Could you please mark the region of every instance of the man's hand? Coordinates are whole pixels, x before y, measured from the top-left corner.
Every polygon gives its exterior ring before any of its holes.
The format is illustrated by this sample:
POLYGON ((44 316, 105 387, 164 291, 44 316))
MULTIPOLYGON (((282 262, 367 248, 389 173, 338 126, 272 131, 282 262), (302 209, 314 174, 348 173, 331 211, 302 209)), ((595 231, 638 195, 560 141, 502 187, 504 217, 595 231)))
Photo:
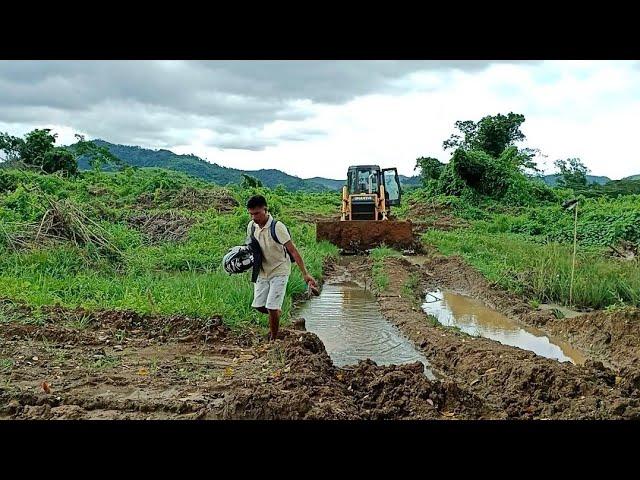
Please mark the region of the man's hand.
POLYGON ((294 259, 300 270, 303 275, 304 280, 307 284, 312 293, 316 296, 320 294, 319 289, 315 280, 306 270, 303 260, 293 242, 290 240, 284 244, 286 248, 294 259))
POLYGON ((317 296, 320 294, 319 288, 318 290, 317 284, 315 280, 311 275, 307 274, 303 276, 305 281, 308 285, 308 287, 312 294, 313 294, 317 296))
POLYGON ((305 275, 304 276, 304 281, 311 286, 316 287, 317 289, 317 284, 315 280, 311 275, 307 274, 305 275))

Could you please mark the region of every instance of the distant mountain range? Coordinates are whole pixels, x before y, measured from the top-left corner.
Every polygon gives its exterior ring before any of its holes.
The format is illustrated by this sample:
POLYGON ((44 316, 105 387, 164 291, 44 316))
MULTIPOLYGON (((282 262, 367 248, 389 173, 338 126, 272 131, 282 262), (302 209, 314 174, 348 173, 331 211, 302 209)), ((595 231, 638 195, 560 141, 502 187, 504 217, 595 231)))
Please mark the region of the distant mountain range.
MULTIPOLYGON (((346 179, 342 180, 337 180, 320 177, 313 177, 306 180, 322 185, 331 190, 340 190, 345 183, 346 183, 346 179)), ((406 187, 413 186, 419 186, 422 184, 419 176, 408 177, 403 175, 399 175, 400 182, 402 186, 406 187)))
MULTIPOLYGON (((346 180, 317 177, 305 179, 291 175, 276 169, 244 170, 224 167, 214 163, 208 162, 194 155, 180 155, 165 149, 155 150, 147 149, 136 146, 113 144, 103 140, 92 140, 95 144, 105 147, 112 153, 129 165, 141 167, 156 167, 179 171, 221 185, 242 182, 242 173, 259 179, 266 187, 272 188, 281 185, 290 190, 301 190, 315 192, 341 189, 346 180)), ((401 184, 405 187, 420 186, 422 181, 419 176, 408 177, 400 175, 401 184)), ((608 184, 612 180, 605 176, 595 176, 587 175, 587 183, 597 183, 601 185, 608 184)), ((551 174, 541 177, 544 182, 551 186, 556 186, 559 175, 551 174)), ((79 168, 85 170, 90 168, 87 159, 80 157, 79 162, 79 168)), ((640 174, 627 177, 620 180, 640 180, 640 174)))
MULTIPOLYGON (((208 162, 194 155, 180 155, 165 149, 155 150, 147 149, 136 146, 129 146, 109 143, 103 140, 92 140, 95 144, 105 147, 113 154, 129 165, 140 167, 156 167, 179 171, 221 185, 242 182, 242 173, 259 179, 267 187, 272 188, 281 185, 290 190, 300 190, 316 192, 331 190, 340 190, 346 181, 317 177, 306 179, 291 175, 276 169, 244 170, 224 167, 214 163, 208 162)), ((421 184, 419 176, 408 177, 399 175, 402 186, 416 186, 421 184)), ((81 157, 78 163, 81 170, 91 169, 87 159, 81 157)))
MULTIPOLYGON (((605 176, 596 176, 586 175, 588 185, 592 183, 597 183, 603 185, 611 181, 611 179, 605 176)), ((556 174, 544 175, 543 178, 544 182, 551 186, 555 186, 560 175, 556 174)), ((627 179, 631 179, 628 176, 627 179)))

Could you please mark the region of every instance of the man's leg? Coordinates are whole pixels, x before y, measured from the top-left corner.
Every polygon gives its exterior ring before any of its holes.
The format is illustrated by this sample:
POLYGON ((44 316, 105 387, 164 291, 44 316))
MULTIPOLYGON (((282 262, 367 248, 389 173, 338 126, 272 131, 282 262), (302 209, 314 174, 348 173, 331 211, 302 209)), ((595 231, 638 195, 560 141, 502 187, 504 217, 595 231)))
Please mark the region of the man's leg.
POLYGON ((279 322, 281 311, 279 310, 268 310, 269 316, 270 338, 272 340, 278 339, 277 338, 279 327, 279 322))
POLYGON ((254 298, 252 303, 252 307, 258 311, 264 314, 268 314, 269 313, 265 305, 267 300, 269 289, 269 282, 263 279, 259 278, 254 285, 254 298))
POLYGON ((274 277, 269 280, 270 286, 265 306, 268 310, 269 314, 270 334, 271 340, 277 339, 279 327, 279 321, 288 279, 288 275, 286 276, 278 276, 274 277))

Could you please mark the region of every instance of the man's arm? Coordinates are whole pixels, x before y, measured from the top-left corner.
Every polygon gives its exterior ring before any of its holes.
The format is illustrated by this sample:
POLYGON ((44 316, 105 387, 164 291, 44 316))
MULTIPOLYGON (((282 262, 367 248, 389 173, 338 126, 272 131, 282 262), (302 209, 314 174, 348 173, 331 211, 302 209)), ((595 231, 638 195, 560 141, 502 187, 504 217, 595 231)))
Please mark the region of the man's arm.
POLYGON ((284 245, 287 250, 291 255, 300 269, 301 272, 306 283, 310 284, 313 287, 317 288, 317 284, 315 280, 307 271, 302 258, 297 249, 291 240, 288 240, 284 245))

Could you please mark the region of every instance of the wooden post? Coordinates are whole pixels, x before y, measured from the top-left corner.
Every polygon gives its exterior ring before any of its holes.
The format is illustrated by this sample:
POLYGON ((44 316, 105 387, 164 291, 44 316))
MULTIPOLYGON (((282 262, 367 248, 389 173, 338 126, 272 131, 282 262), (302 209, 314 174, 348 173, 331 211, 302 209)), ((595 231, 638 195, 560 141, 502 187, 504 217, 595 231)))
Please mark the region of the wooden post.
POLYGON ((570 287, 569 306, 573 306, 572 301, 572 296, 574 276, 575 266, 576 249, 577 241, 577 222, 578 202, 575 206, 574 219, 574 244, 572 264, 571 278, 570 283, 570 287))

